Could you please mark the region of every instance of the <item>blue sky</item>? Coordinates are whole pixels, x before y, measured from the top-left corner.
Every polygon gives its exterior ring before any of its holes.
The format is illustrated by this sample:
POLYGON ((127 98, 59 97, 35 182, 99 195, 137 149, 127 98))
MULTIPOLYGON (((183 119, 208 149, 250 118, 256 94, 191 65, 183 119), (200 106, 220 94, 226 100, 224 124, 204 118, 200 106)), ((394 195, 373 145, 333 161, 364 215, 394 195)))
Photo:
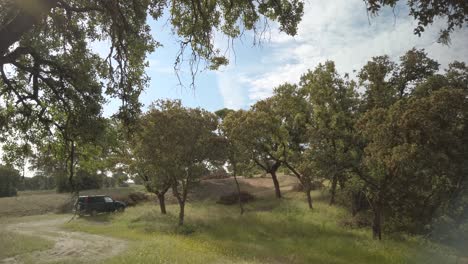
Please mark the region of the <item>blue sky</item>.
MULTIPOLYGON (((223 51, 227 50, 231 64, 216 71, 203 71, 197 75, 195 90, 189 88, 190 81, 188 69, 183 67, 181 74, 185 87, 180 86, 173 69, 173 65, 178 50, 177 37, 172 34, 169 26, 164 19, 151 22, 153 35, 163 46, 148 56, 149 66, 146 71, 151 79, 150 85, 140 97, 145 106, 158 99, 164 98, 181 99, 184 105, 191 107, 200 107, 213 111, 226 107, 235 109, 247 108, 256 101, 267 97, 271 94, 274 87, 285 82, 295 83, 307 69, 313 69, 318 63, 333 59, 341 73, 357 71, 373 56, 386 54, 395 59, 413 47, 426 49, 430 56, 440 62, 442 70, 454 59, 468 61, 468 32, 467 27, 452 34, 452 46, 446 46, 436 43, 438 31, 445 25, 443 20, 438 20, 419 38, 412 33, 417 22, 410 18, 404 3, 393 10, 387 8, 377 17, 368 18, 363 0, 336 0, 330 1, 306 0, 304 16, 299 28, 297 36, 291 37, 279 32, 275 23, 271 23, 271 31, 262 45, 253 46, 252 34, 247 34, 241 39, 234 42, 234 49, 227 49, 227 39, 217 36, 215 45, 223 51)), ((118 102, 112 102, 105 107, 106 116, 112 113, 118 108, 118 102)))

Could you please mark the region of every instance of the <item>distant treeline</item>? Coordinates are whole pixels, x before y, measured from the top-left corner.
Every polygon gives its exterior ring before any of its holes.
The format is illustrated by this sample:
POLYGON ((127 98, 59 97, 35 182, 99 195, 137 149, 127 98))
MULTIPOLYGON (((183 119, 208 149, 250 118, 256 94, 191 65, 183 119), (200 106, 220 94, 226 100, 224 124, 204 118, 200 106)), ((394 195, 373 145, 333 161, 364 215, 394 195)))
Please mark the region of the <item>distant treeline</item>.
MULTIPOLYGON (((0 165, 0 197, 16 196, 18 191, 52 190, 56 189, 59 192, 70 192, 72 189, 68 180, 68 176, 65 171, 61 174, 53 176, 37 175, 30 177, 22 177, 19 171, 10 166, 0 165)), ((119 185, 125 185, 123 181, 113 177, 109 177, 103 174, 92 173, 82 170, 78 170, 75 180, 76 188, 80 190, 84 190, 106 188, 115 187, 119 185)))

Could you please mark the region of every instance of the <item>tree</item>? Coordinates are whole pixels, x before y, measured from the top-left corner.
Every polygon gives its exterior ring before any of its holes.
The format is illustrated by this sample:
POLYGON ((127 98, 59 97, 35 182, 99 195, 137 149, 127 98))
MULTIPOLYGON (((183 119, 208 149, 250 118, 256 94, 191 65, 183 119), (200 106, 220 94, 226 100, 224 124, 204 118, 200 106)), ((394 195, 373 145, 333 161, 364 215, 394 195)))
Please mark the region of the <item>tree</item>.
POLYGON ((181 108, 180 101, 158 101, 153 104, 148 112, 142 116, 139 122, 139 130, 135 135, 134 142, 131 147, 133 155, 131 159, 131 169, 143 183, 148 192, 155 193, 159 200, 160 210, 162 214, 166 214, 165 195, 172 185, 172 181, 171 174, 178 173, 177 168, 174 166, 175 158, 173 149, 180 144, 168 140, 175 128, 166 126, 173 117, 170 114, 169 110, 176 107, 181 108))
POLYGON ((358 74, 359 81, 359 85, 365 88, 365 92, 363 97, 362 107, 361 111, 364 112, 370 109, 380 107, 388 107, 394 103, 398 99, 397 94, 397 90, 390 80, 397 66, 388 56, 384 55, 384 56, 373 57, 361 70, 358 74))
POLYGON ((258 37, 263 31, 261 21, 269 19, 279 21, 281 30, 294 36, 303 12, 303 4, 301 0, 281 1, 187 1, 152 0, 136 1, 113 1, 14 0, 0 2, 0 96, 3 100, 0 106, 0 132, 5 133, 18 133, 26 135, 31 129, 52 134, 61 132, 68 154, 68 169, 70 185, 74 175, 74 146, 80 136, 77 129, 94 119, 101 118, 105 95, 122 100, 122 104, 117 115, 128 126, 140 113, 139 95, 147 85, 149 79, 145 73, 147 63, 146 56, 160 45, 150 34, 149 19, 160 20, 165 12, 172 26, 172 31, 179 36, 180 51, 177 55, 174 68, 178 73, 188 49, 190 53, 189 64, 193 79, 197 71, 200 60, 206 61, 206 68, 214 69, 229 62, 214 45, 214 32, 222 33, 232 40, 242 35, 245 30, 252 30, 258 37), (93 47, 97 43, 107 45, 109 54, 101 56, 93 47))
POLYGON ((368 142, 365 151, 363 162, 366 172, 362 178, 367 184, 367 195, 374 213, 373 226, 373 236, 381 239, 382 216, 385 209, 405 217, 411 217, 414 213, 423 223, 432 218, 435 209, 440 206, 440 202, 448 200, 442 197, 455 192, 466 179, 466 168, 464 161, 468 155, 465 142, 466 138, 467 105, 466 94, 462 90, 452 89, 442 89, 426 97, 398 101, 387 110, 380 108, 370 111, 363 116, 358 124, 359 131, 368 142))
MULTIPOLYGON (((147 191, 156 194, 159 202, 161 214, 166 214, 165 195, 171 186, 171 180, 169 177, 169 173, 166 169, 170 170, 169 164, 161 162, 160 159, 161 152, 159 152, 162 149, 160 145, 155 149, 149 150, 152 152, 145 152, 149 149, 144 147, 150 140, 154 140, 154 138, 145 139, 148 134, 144 134, 150 131, 141 132, 141 138, 139 135, 139 140, 142 140, 135 146, 134 155, 135 155, 130 166, 130 170, 136 174, 136 178, 144 185, 147 191), (158 156, 155 155, 154 151, 159 151, 158 156), (150 154, 149 157, 146 155, 150 154)), ((156 145, 150 144, 154 147, 156 145)))
POLYGON ((224 137, 226 141, 227 162, 229 163, 236 186, 240 211, 241 216, 244 212, 244 209, 241 196, 241 192, 240 185, 237 178, 238 175, 241 171, 241 165, 249 162, 249 158, 246 151, 241 144, 236 144, 235 140, 231 134, 232 132, 231 127, 225 125, 225 119, 230 115, 236 115, 236 111, 229 109, 225 108, 214 112, 221 120, 219 128, 220 132, 220 136, 224 137))
POLYGON ((275 88, 273 96, 268 99, 269 105, 267 113, 274 116, 274 120, 277 120, 281 133, 281 140, 277 142, 280 151, 273 152, 269 152, 269 156, 277 162, 279 162, 289 169, 298 179, 307 198, 309 209, 313 208, 311 193, 313 180, 317 175, 311 167, 310 158, 311 149, 308 143, 309 137, 309 128, 311 125, 312 109, 310 103, 306 100, 307 95, 302 87, 285 83, 275 88))
MULTIPOLYGON (((44 133, 39 135, 34 143, 35 150, 32 156, 32 167, 44 174, 56 177, 57 189, 60 192, 66 192, 70 191, 76 193, 85 188, 98 188, 102 186, 105 172, 113 168, 112 162, 108 160, 114 148, 118 145, 113 134, 113 128, 110 121, 105 119, 89 119, 83 123, 78 123, 75 127, 70 127, 63 131, 57 131, 53 134, 44 133), (94 183, 88 186, 84 183, 82 178, 91 179, 94 183)), ((70 125, 72 121, 68 119, 70 125)))
POLYGON ((51 175, 44 175, 40 172, 38 172, 32 177, 31 178, 27 177, 23 177, 20 181, 19 190, 51 190, 56 188, 55 178, 51 175))
POLYGON ((445 203, 453 199, 444 194, 450 193, 455 196, 463 190, 464 177, 454 175, 466 175, 465 168, 460 158, 466 156, 466 149, 460 146, 464 145, 466 129, 466 68, 463 63, 451 63, 445 75, 436 74, 439 64, 428 57, 424 50, 412 49, 400 58, 400 63, 396 64, 383 57, 376 57, 364 67, 360 76, 369 89, 364 98, 364 113, 356 126, 362 137, 363 148, 361 167, 356 173, 364 183, 364 190, 374 213, 373 228, 374 236, 380 238, 382 215, 386 214, 398 229, 421 233, 439 209, 445 207, 445 203))
POLYGON ((280 30, 295 36, 303 11, 303 2, 299 0, 283 1, 180 1, 158 0, 132 1, 92 1, 34 0, 1 1, 0 8, 0 58, 1 94, 10 112, 3 118, 33 119, 48 127, 54 124, 56 112, 74 105, 88 106, 96 103, 99 109, 103 103, 103 87, 107 95, 123 100, 119 116, 125 121, 139 114, 138 96, 149 81, 144 71, 147 65, 146 56, 160 45, 150 33, 149 19, 159 20, 167 13, 173 32, 179 36, 180 51, 175 62, 176 69, 181 65, 186 48, 191 51, 190 62, 194 74, 200 59, 207 61, 209 68, 214 69, 228 62, 214 46, 214 32, 222 33, 231 39, 241 36, 245 30, 253 30, 257 36, 263 33, 260 22, 264 19, 277 20, 280 24, 280 30), (96 42, 104 43, 108 48, 109 53, 102 58, 91 46, 96 42))
POLYGON ((0 197, 3 197, 16 196, 17 192, 17 189, 20 182, 20 175, 19 171, 13 168, 12 166, 0 165, 0 197))
POLYGON ((397 68, 392 78, 392 82, 394 82, 397 87, 398 95, 400 98, 406 95, 410 92, 409 89, 412 89, 420 83, 426 80, 426 78, 435 74, 439 69, 439 63, 432 59, 427 57, 427 53, 425 53, 424 49, 419 50, 415 48, 413 48, 400 57, 400 63, 397 68))
MULTIPOLYGON (((439 42, 446 44, 450 44, 450 35, 456 28, 463 28, 467 23, 468 10, 466 1, 462 0, 411 0, 406 2, 410 10, 410 14, 414 19, 418 21, 418 26, 414 29, 414 33, 420 36, 424 32, 426 27, 432 24, 436 18, 444 18, 447 22, 447 27, 439 32, 439 42)), ((394 8, 399 1, 400 0, 364 0, 367 6, 367 11, 374 15, 378 13, 382 7, 387 6, 394 8)))
POLYGON ((170 187, 179 204, 179 225, 184 225, 185 207, 188 194, 195 181, 207 171, 207 166, 211 163, 225 159, 222 154, 224 140, 215 133, 218 126, 216 115, 201 109, 192 109, 183 107, 180 101, 157 101, 143 117, 140 123, 141 129, 135 147, 135 167, 145 179, 145 186, 163 197, 165 193, 170 187))
POLYGON ((281 165, 282 149, 282 141, 286 139, 286 133, 285 128, 281 127, 281 123, 277 116, 270 113, 270 101, 267 99, 258 102, 248 111, 241 110, 227 116, 223 122, 223 128, 233 145, 240 149, 248 152, 249 158, 260 168, 265 172, 271 175, 275 190, 275 194, 277 198, 281 198, 281 193, 279 183, 276 174, 281 165))
POLYGON ((356 83, 346 78, 343 78, 337 73, 334 62, 329 61, 324 64, 319 64, 314 71, 310 71, 301 77, 301 86, 311 107, 311 121, 309 127, 309 138, 307 142, 310 149, 310 163, 311 168, 319 176, 330 180, 331 184, 330 192, 331 192, 330 204, 334 204, 335 200, 336 190, 338 183, 343 187, 346 181, 347 173, 356 161, 356 155, 354 137, 354 124, 357 113, 357 100, 356 83))

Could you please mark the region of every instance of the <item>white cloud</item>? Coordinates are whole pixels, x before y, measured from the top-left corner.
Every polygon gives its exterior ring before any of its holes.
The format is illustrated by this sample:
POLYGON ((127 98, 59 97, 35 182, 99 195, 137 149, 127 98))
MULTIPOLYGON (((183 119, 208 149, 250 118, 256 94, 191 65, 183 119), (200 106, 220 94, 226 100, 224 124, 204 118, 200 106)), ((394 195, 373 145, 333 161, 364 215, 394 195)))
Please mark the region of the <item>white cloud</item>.
POLYGON ((370 19, 370 25, 367 17, 363 0, 339 0, 331 1, 311 0, 306 3, 304 16, 298 30, 298 35, 294 38, 287 36, 283 33, 272 33, 271 42, 272 52, 263 58, 261 62, 264 69, 258 73, 243 73, 250 78, 245 79, 248 97, 252 102, 270 96, 274 87, 285 82, 297 82, 302 74, 308 69, 314 69, 318 63, 328 60, 334 60, 338 70, 343 73, 350 73, 354 70, 359 70, 371 57, 386 54, 396 60, 406 51, 413 47, 426 49, 430 56, 440 62, 443 68, 451 61, 456 59, 466 61, 468 56, 468 30, 465 29, 454 33, 452 37, 452 45, 449 47, 436 43, 437 35, 441 27, 445 25, 442 21, 438 21, 427 29, 420 38, 413 34, 416 23, 407 13, 405 6, 400 6, 395 9, 395 14, 390 10, 383 12, 380 16, 370 19))
POLYGON ((174 75, 175 73, 174 68, 169 66, 172 66, 170 65, 165 65, 159 60, 154 58, 154 56, 150 56, 150 58, 148 58, 148 67, 146 68, 146 72, 150 74, 153 73, 166 74, 170 75, 174 75))
POLYGON ((246 104, 245 95, 242 89, 243 85, 245 85, 246 80, 241 76, 237 75, 236 73, 232 72, 229 66, 225 71, 221 72, 217 72, 217 76, 218 88, 220 93, 223 98, 224 106, 230 109, 238 109, 243 108, 246 104))

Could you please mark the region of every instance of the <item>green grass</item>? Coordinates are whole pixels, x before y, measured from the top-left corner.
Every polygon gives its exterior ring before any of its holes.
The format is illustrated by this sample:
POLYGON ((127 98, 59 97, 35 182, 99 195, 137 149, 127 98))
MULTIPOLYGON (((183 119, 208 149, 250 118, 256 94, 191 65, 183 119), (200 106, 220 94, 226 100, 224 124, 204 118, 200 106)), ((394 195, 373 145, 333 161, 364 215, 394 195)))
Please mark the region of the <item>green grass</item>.
MULTIPOLYGON (((455 263, 454 257, 443 253, 445 249, 416 237, 384 237, 383 241, 372 240, 369 229, 349 229, 342 227, 338 221, 348 215, 342 208, 329 206, 324 202, 316 201, 314 210, 309 211, 303 201, 303 195, 299 193, 287 193, 285 198, 280 201, 270 198, 265 198, 248 205, 246 214, 240 217, 237 206, 228 207, 209 202, 195 202, 187 205, 186 216, 186 225, 182 228, 177 227, 177 205, 168 205, 169 214, 164 216, 159 213, 156 204, 148 204, 130 208, 124 214, 105 215, 94 218, 84 218, 67 224, 67 228, 73 230, 113 236, 129 240, 131 248, 119 256, 110 259, 105 263, 455 263)), ((320 200, 318 191, 314 196, 315 200, 320 200)))
POLYGON ((45 250, 52 247, 54 244, 54 242, 44 239, 36 237, 14 233, 6 231, 2 231, 0 238, 0 260, 6 258, 11 257, 25 253, 27 253, 38 250, 45 250))

